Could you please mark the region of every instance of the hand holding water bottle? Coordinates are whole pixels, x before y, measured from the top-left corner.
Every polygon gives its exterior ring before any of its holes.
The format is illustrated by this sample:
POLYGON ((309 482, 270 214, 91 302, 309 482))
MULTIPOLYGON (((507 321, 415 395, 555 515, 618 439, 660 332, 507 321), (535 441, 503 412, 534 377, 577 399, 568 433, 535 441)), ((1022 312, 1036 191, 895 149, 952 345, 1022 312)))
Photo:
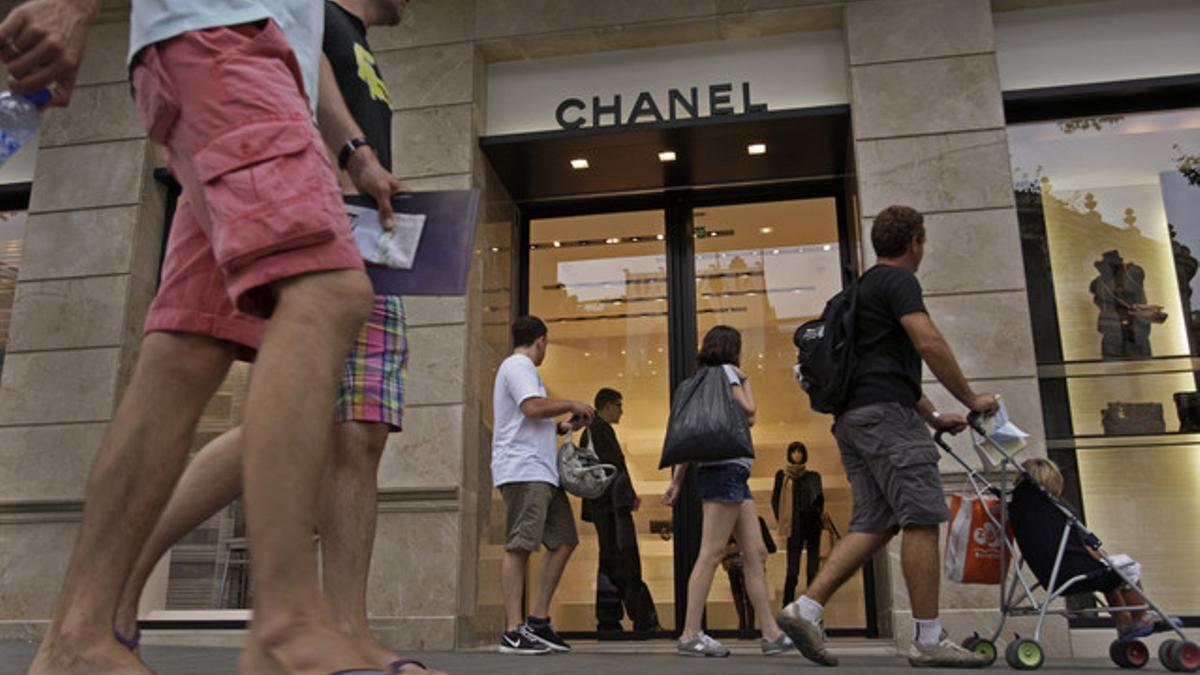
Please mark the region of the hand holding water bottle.
POLYGON ((82 58, 88 26, 98 11, 99 0, 31 0, 13 8, 0 24, 0 58, 9 70, 8 88, 17 93, 29 93, 48 88, 52 95, 47 105, 64 106, 68 103, 82 58))
POLYGON ((40 109, 49 102, 52 96, 49 90, 42 89, 30 94, 19 94, 5 91, 0 93, 0 167, 14 155, 32 138, 36 135, 40 122, 40 109))

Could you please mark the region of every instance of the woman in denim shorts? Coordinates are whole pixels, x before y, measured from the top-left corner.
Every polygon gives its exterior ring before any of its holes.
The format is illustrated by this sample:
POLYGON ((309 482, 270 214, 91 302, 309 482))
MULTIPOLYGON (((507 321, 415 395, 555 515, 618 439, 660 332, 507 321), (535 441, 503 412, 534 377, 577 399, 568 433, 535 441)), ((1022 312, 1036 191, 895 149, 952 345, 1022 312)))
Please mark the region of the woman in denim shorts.
MULTIPOLYGON (((697 487, 702 503, 703 521, 700 553, 689 577, 686 620, 677 648, 678 654, 690 656, 729 656, 729 649, 701 631, 701 621, 715 571, 722 561, 731 533, 742 552, 746 588, 762 629, 761 649, 765 655, 772 656, 791 651, 793 644, 777 625, 770 605, 765 576, 766 549, 748 482, 752 459, 741 458, 700 464, 697 471, 697 487)), ((739 367, 741 346, 740 332, 728 326, 716 326, 706 334, 697 358, 697 367, 723 367, 734 399, 744 409, 750 426, 754 423, 756 407, 747 376, 739 367)), ((677 500, 688 465, 677 465, 674 471, 671 484, 663 498, 663 504, 672 505, 677 500)))

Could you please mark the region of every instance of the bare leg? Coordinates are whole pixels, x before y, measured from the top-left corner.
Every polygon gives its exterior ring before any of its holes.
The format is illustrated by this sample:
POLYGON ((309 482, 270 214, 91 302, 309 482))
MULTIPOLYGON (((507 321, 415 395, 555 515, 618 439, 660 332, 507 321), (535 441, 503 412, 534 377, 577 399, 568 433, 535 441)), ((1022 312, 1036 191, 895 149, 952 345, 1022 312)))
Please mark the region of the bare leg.
POLYGON ((526 572, 529 555, 529 551, 505 551, 502 566, 502 589, 506 614, 506 631, 513 631, 523 622, 522 605, 526 572))
POLYGON ((828 602, 829 598, 873 555, 891 539, 894 533, 889 531, 877 533, 849 532, 834 545, 825 564, 819 571, 816 577, 803 595, 823 605, 828 602))
POLYGON ((772 640, 778 638, 781 633, 772 609, 766 582, 766 562, 767 552, 753 501, 748 500, 741 503, 733 534, 743 555, 745 587, 746 592, 757 616, 762 634, 765 639, 772 640))
POLYGON ((195 426, 204 407, 222 380, 234 356, 230 345, 197 335, 152 333, 144 339, 135 370, 94 463, 87 487, 82 526, 53 622, 29 671, 33 674, 148 672, 144 665, 113 638, 112 626, 122 586, 182 471, 195 426))
POLYGON ((740 505, 720 502, 702 502, 703 515, 700 552, 689 576, 685 625, 682 632, 682 637, 692 637, 701 631, 703 614, 715 571, 723 559, 729 538, 734 529, 740 513, 740 505))
POLYGON ((549 607, 566 565, 575 548, 573 545, 561 545, 556 548, 547 552, 543 557, 539 575, 538 592, 533 603, 530 608, 530 615, 540 618, 549 618, 549 607))
POLYGON ((367 618, 366 598, 371 556, 375 539, 377 508, 377 470, 388 436, 387 424, 349 421, 335 425, 335 449, 330 458, 322 486, 319 525, 321 540, 323 585, 339 627, 381 666, 399 658, 395 653, 378 642, 371 631, 367 618))
POLYGON ((931 620, 938 617, 938 612, 940 577, 938 530, 937 526, 911 526, 904 529, 901 547, 901 564, 911 604, 913 619, 931 620))
POLYGON ((233 501, 242 492, 241 467, 240 427, 235 427, 214 439, 198 452, 184 472, 155 528, 143 547, 130 576, 125 584, 117 610, 114 626, 124 636, 131 637, 136 633, 138 604, 146 582, 160 559, 179 540, 233 501))
POLYGON ((255 619, 238 667, 242 673, 324 674, 341 669, 371 665, 372 661, 338 630, 329 605, 320 590, 313 534, 316 529, 320 487, 334 433, 330 418, 345 357, 355 335, 369 313, 373 296, 366 275, 355 269, 295 277, 277 285, 278 303, 263 339, 247 398, 243 427, 244 491, 250 549, 255 619))

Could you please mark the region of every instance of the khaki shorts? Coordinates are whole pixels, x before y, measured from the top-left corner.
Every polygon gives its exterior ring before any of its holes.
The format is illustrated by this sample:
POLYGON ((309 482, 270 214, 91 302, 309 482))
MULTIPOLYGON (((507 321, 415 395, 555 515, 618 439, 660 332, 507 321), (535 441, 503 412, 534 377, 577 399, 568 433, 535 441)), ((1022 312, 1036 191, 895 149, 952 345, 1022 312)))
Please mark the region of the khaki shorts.
POLYGON ((515 482, 499 486, 506 508, 506 533, 505 550, 536 552, 543 543, 551 551, 563 545, 574 546, 579 542, 571 507, 564 491, 560 488, 544 482, 515 482))
POLYGON ((835 425, 835 434, 844 467, 852 489, 853 507, 849 530, 853 532, 878 533, 915 525, 937 525, 950 519, 938 467, 940 455, 927 426, 914 409, 893 402, 856 408, 839 416, 835 425))

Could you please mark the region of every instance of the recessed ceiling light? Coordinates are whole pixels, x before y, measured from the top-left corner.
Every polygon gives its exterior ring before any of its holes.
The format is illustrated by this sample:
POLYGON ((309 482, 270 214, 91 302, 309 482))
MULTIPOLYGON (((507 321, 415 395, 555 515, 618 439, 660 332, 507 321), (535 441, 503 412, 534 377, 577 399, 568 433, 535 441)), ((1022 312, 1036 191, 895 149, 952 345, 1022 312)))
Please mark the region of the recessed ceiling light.
POLYGON ((655 239, 661 241, 664 240, 664 235, 662 234, 657 234, 655 239))
POLYGON ((587 159, 583 158, 576 158, 570 160, 570 164, 573 169, 577 170, 581 170, 589 168, 589 163, 587 159))
POLYGON ((748 154, 753 155, 761 155, 766 153, 766 145, 763 143, 755 143, 747 146, 747 150, 748 154))
POLYGON ((673 151, 663 151, 658 153, 658 157, 661 162, 669 162, 677 160, 677 154, 673 151))
POLYGON ((714 232, 709 232, 709 236, 711 237, 715 237, 718 236, 718 232, 714 232))
POLYGON ((562 245, 561 241, 556 240, 554 241, 553 242, 553 247, 556 248, 560 248, 562 245))
POLYGON ((773 232, 773 228, 769 226, 765 226, 767 227, 763 227, 759 228, 760 233, 765 234, 769 234, 773 232))
POLYGON ((832 248, 832 246, 830 245, 824 245, 823 248, 824 251, 830 251, 832 248))
POLYGON ((619 238, 612 237, 614 238, 608 238, 605 240, 606 244, 616 244, 620 242, 619 238))

